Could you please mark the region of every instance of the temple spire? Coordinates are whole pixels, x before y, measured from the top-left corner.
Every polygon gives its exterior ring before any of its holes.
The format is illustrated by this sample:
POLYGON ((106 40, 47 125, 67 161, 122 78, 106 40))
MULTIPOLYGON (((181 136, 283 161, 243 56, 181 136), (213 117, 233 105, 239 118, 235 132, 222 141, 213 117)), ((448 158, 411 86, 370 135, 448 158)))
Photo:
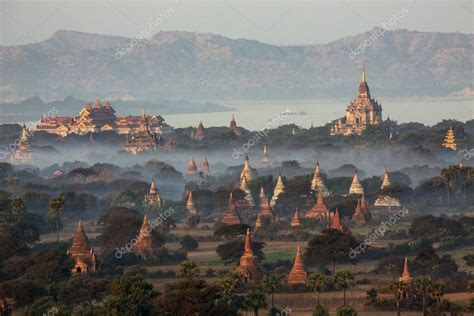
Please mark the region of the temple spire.
POLYGON ((361 81, 362 82, 366 82, 366 76, 365 63, 362 68, 361 81))
POLYGON ((245 241, 244 250, 244 256, 253 256, 253 254, 251 246, 251 239, 250 230, 248 227, 247 229, 245 241))
POLYGON ((302 255, 300 246, 298 246, 297 249, 295 257, 293 266, 288 276, 288 284, 306 284, 307 278, 307 274, 302 255))

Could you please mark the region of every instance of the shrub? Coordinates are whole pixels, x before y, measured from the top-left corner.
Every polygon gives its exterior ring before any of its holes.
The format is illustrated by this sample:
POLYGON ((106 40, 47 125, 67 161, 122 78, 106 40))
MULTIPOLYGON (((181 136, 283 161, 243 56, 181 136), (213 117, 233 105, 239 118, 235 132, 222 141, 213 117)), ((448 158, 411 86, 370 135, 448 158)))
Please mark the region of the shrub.
POLYGON ((342 306, 337 309, 336 314, 338 316, 356 316, 358 315, 355 309, 351 307, 346 305, 347 306, 342 306))
POLYGON ((328 316, 330 315, 328 309, 320 305, 317 305, 313 311, 313 316, 328 316))
POLYGON ((193 237, 189 235, 184 235, 180 242, 181 246, 184 250, 189 251, 195 250, 197 249, 199 245, 198 241, 193 238, 193 237))

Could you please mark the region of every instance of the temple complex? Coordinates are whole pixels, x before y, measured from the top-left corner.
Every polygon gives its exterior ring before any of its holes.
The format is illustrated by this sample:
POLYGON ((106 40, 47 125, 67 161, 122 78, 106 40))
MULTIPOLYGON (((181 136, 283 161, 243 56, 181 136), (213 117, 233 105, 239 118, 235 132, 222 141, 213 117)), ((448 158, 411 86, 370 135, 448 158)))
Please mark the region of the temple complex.
POLYGON ((250 207, 256 206, 255 205, 252 195, 251 194, 251 193, 246 176, 243 176, 241 180, 240 187, 240 188, 245 194, 245 199, 250 207))
POLYGON ((245 153, 244 162, 244 166, 240 176, 240 181, 242 181, 242 179, 245 175, 245 178, 248 180, 246 181, 251 181, 253 178, 253 173, 251 168, 249 164, 249 157, 247 153, 245 153))
POLYGON ((292 227, 300 227, 301 223, 300 225, 300 218, 299 214, 298 209, 296 209, 291 222, 290 225, 292 227))
POLYGON ((93 249, 89 247, 89 242, 87 237, 83 229, 82 222, 83 221, 79 221, 77 225, 75 233, 72 239, 72 247, 68 250, 68 254, 71 256, 75 263, 72 272, 75 273, 82 273, 95 272, 96 270, 97 261, 93 249))
POLYGON ((457 145, 455 140, 454 131, 452 127, 450 126, 449 130, 448 130, 443 143, 442 146, 445 148, 450 149, 454 151, 457 149, 457 145))
POLYGON ((245 283, 246 283, 250 286, 259 286, 261 281, 264 276, 264 270, 259 264, 256 256, 254 256, 251 245, 251 238, 250 231, 251 230, 247 229, 245 241, 244 246, 244 252, 240 259, 240 263, 238 267, 237 266, 237 271, 243 275, 245 283))
POLYGON ((193 136, 195 140, 200 141, 204 139, 205 135, 205 130, 201 120, 200 122, 196 130, 196 131, 193 136))
POLYGON ((161 202, 162 204, 161 197, 155 186, 155 183, 153 178, 152 180, 149 192, 145 195, 144 202, 144 204, 148 205, 157 206, 158 208, 161 207, 161 202))
POLYGON ((193 157, 192 157, 188 163, 188 164, 186 172, 186 176, 189 177, 195 177, 197 175, 198 169, 193 157))
POLYGON ((194 216, 197 215, 197 210, 195 207, 194 201, 193 199, 193 195, 191 190, 189 190, 186 208, 190 214, 190 215, 194 216))
POLYGON ((376 100, 371 98, 369 88, 366 81, 365 67, 364 65, 362 72, 361 80, 359 86, 357 97, 346 107, 346 115, 344 118, 340 118, 334 121, 332 125, 330 135, 361 135, 368 125, 382 125, 382 107, 376 100))
POLYGON ((305 218, 308 218, 317 220, 321 222, 329 222, 331 217, 329 210, 325 204, 323 196, 321 192, 319 192, 318 195, 317 200, 314 206, 305 214, 305 218))
POLYGON ((331 220, 330 224, 329 224, 328 228, 337 230, 341 232, 344 232, 345 230, 342 224, 339 213, 338 209, 336 209, 336 211, 334 215, 331 220))
POLYGON ((15 150, 10 157, 10 162, 15 165, 32 165, 32 152, 29 140, 30 134, 31 133, 24 123, 23 125, 21 135, 19 139, 19 142, 15 150))
MULTIPOLYGON (((398 198, 387 195, 379 195, 374 203, 374 206, 379 207, 398 207, 402 206, 398 198)), ((380 190, 386 189, 387 188, 391 186, 391 182, 389 176, 389 174, 387 170, 385 170, 383 181, 380 190)))
POLYGON ((209 177, 210 175, 210 169, 208 159, 206 155, 202 163, 202 175, 205 177, 209 177))
POLYGON ((353 215, 352 214, 351 223, 355 224, 364 225, 367 223, 365 216, 362 211, 361 201, 360 198, 357 202, 357 205, 353 215))
POLYGON ((140 152, 152 151, 156 150, 157 144, 157 137, 156 133, 150 130, 148 121, 147 117, 144 112, 138 128, 133 130, 129 130, 126 141, 124 145, 124 148, 126 151, 136 155, 140 152))
POLYGON ((232 117, 232 118, 230 123, 228 129, 237 136, 241 136, 241 132, 237 125, 233 114, 232 117))
POLYGON ((267 167, 271 166, 271 162, 269 157, 268 148, 267 150, 267 145, 264 145, 262 158, 261 163, 261 167, 263 168, 267 168, 267 167))
POLYGON ((324 181, 320 174, 319 162, 317 160, 316 162, 315 169, 313 177, 311 183, 311 190, 316 192, 317 193, 321 192, 324 197, 326 197, 329 195, 329 191, 325 185, 324 181))
POLYGON ((152 229, 148 222, 147 216, 145 213, 143 222, 138 235, 136 239, 136 242, 133 249, 134 253, 136 254, 138 258, 145 258, 143 259, 149 258, 153 255, 152 238, 151 233, 152 229))
POLYGON ((277 181, 272 198, 270 204, 273 208, 274 207, 278 199, 280 194, 284 193, 285 189, 285 186, 284 186, 281 174, 280 174, 277 179, 277 181))
POLYGON ((231 191, 229 198, 227 209, 223 217, 222 222, 223 224, 228 225, 240 224, 242 222, 241 221, 238 215, 235 204, 233 200, 233 195, 231 191))
POLYGON ((307 278, 307 273, 302 256, 301 249, 298 245, 295 257, 293 266, 288 276, 287 283, 290 284, 306 284, 307 278))
POLYGON ((353 179, 349 190, 349 194, 357 194, 362 195, 364 194, 364 190, 360 181, 357 174, 357 172, 355 169, 353 179))
MULTIPOLYGON (((80 134, 95 133, 107 131, 114 131, 120 134, 126 134, 139 130, 141 124, 142 116, 116 116, 115 111, 107 100, 103 106, 98 98, 92 106, 88 101, 77 116, 64 116, 42 117, 36 126, 36 130, 58 135, 64 137, 70 134, 80 134)), ((163 135, 172 133, 173 128, 167 124, 161 115, 150 115, 146 117, 151 132, 157 135, 163 135)))

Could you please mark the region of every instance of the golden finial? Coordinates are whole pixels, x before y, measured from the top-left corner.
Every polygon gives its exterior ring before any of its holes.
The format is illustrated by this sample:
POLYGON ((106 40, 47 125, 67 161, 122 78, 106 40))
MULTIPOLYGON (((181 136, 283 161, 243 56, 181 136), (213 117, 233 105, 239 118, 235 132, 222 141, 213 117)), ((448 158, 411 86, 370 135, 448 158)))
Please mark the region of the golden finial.
POLYGON ((366 82, 366 78, 365 67, 365 63, 362 68, 361 82, 366 82))

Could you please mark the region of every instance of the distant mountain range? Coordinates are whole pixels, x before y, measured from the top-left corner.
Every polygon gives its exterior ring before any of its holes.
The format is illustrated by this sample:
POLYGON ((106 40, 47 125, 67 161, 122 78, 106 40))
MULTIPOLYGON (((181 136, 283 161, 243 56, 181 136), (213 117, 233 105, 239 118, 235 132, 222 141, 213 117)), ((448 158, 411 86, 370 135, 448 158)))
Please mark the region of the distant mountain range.
POLYGON ((236 99, 270 99, 279 98, 298 99, 303 97, 339 97, 353 96, 357 88, 361 67, 365 62, 367 69, 367 79, 375 97, 400 96, 439 96, 458 95, 464 91, 472 91, 473 51, 474 35, 459 33, 432 33, 402 30, 388 31, 374 40, 374 34, 381 29, 375 29, 368 32, 334 41, 324 45, 302 46, 277 46, 246 39, 230 39, 219 35, 184 32, 160 32, 149 39, 136 42, 129 38, 91 34, 69 31, 58 31, 50 39, 37 43, 18 46, 0 46, 0 102, 14 102, 37 96, 45 100, 63 99, 71 95, 83 99, 94 99, 97 95, 103 99, 144 100, 171 99, 203 100, 236 99), (357 56, 352 54, 363 43, 371 44, 357 56))

